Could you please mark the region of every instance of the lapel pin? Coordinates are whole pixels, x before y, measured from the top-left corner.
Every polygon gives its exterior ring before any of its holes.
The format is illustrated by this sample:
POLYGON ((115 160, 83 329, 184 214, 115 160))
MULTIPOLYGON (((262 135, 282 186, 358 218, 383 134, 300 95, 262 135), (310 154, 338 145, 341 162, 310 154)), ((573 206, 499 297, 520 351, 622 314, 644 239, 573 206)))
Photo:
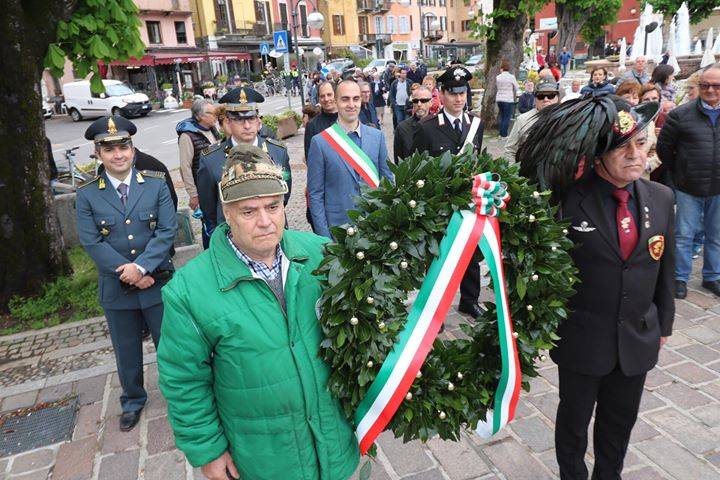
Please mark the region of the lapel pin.
POLYGON ((644 225, 646 229, 650 228, 650 222, 648 221, 646 221, 644 225))
POLYGON ((98 183, 98 187, 100 190, 104 190, 106 187, 105 180, 102 178, 100 178, 98 183))
POLYGON ((572 228, 577 231, 584 232, 591 232, 595 230, 595 228, 593 227, 589 227, 589 225, 587 221, 582 221, 579 226, 573 226, 572 228))

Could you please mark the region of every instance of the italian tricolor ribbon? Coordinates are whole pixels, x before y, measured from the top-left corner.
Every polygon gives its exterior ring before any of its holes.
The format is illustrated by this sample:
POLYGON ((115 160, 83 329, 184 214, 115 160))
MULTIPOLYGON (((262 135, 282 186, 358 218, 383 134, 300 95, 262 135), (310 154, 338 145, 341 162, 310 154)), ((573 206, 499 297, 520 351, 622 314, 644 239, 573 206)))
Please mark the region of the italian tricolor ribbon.
POLYGON ((366 181, 373 188, 377 188, 380 182, 380 178, 378 169, 365 152, 352 140, 338 123, 336 123, 319 133, 341 157, 346 162, 366 181))
POLYGON ((439 255, 431 264, 416 300, 409 313, 405 326, 392 350, 388 355, 355 414, 356 433, 362 454, 366 453, 377 437, 386 427, 405 398, 436 338, 475 250, 479 246, 487 262, 494 282, 502 361, 502 370, 494 400, 494 410, 488 410, 486 420, 478 425, 476 433, 489 436, 497 432, 513 418, 521 385, 521 374, 503 273, 500 230, 497 216, 509 198, 505 187, 495 175, 485 173, 475 177, 473 183, 474 212, 467 209, 453 214, 441 243, 439 255))

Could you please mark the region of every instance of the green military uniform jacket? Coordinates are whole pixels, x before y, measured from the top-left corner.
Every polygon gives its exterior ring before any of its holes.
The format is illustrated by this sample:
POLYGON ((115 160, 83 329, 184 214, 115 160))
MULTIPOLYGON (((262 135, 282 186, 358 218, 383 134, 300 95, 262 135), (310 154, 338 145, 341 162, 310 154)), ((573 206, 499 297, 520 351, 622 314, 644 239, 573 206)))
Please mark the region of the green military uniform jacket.
POLYGON ((178 447, 194 467, 207 464, 229 450, 243 480, 265 479, 272 480, 345 480, 353 474, 359 461, 357 441, 337 402, 327 390, 328 366, 318 357, 322 335, 315 306, 321 294, 319 279, 311 274, 322 260, 322 238, 309 233, 286 230, 281 245, 286 261, 284 286, 287 315, 265 281, 254 276, 249 268, 236 256, 227 238, 228 224, 217 227, 211 238, 210 248, 183 267, 162 290, 165 309, 158 358, 161 389, 167 400, 169 416, 178 447))

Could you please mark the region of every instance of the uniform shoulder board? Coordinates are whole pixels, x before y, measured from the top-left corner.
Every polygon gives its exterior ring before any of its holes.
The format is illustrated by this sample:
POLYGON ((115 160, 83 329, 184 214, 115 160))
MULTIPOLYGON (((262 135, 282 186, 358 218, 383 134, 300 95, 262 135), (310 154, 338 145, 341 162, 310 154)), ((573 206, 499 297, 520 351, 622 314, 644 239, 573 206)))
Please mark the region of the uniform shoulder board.
POLYGON ((101 177, 99 174, 98 176, 97 176, 91 180, 78 186, 77 189, 82 189, 98 181, 101 177))
POLYGON ((265 138, 264 140, 268 143, 275 145, 282 148, 287 148, 285 143, 279 140, 270 138, 265 138))
POLYGON ((151 177, 164 179, 165 177, 165 173, 161 171, 142 170, 140 173, 144 176, 147 177, 151 177))
POLYGON ((201 155, 205 155, 206 156, 216 151, 222 147, 222 142, 221 142, 214 144, 207 147, 201 151, 201 155))

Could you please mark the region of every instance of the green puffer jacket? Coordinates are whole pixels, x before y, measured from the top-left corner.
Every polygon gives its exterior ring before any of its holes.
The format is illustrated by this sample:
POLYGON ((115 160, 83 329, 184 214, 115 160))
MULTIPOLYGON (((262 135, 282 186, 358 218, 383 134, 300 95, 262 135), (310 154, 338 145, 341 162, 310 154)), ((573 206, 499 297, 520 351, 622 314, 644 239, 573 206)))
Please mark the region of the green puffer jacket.
POLYGON ((169 417, 177 445, 194 467, 207 464, 229 450, 243 480, 265 479, 344 480, 352 475, 359 461, 357 441, 339 406, 326 387, 330 370, 318 356, 322 335, 314 307, 322 291, 318 278, 311 274, 322 259, 322 238, 313 234, 286 230, 281 245, 289 266, 285 283, 287 317, 266 282, 254 277, 248 267, 238 258, 227 240, 228 224, 222 224, 213 232, 210 248, 178 271, 162 291, 165 310, 157 358, 160 376, 160 387, 167 400, 169 417))

